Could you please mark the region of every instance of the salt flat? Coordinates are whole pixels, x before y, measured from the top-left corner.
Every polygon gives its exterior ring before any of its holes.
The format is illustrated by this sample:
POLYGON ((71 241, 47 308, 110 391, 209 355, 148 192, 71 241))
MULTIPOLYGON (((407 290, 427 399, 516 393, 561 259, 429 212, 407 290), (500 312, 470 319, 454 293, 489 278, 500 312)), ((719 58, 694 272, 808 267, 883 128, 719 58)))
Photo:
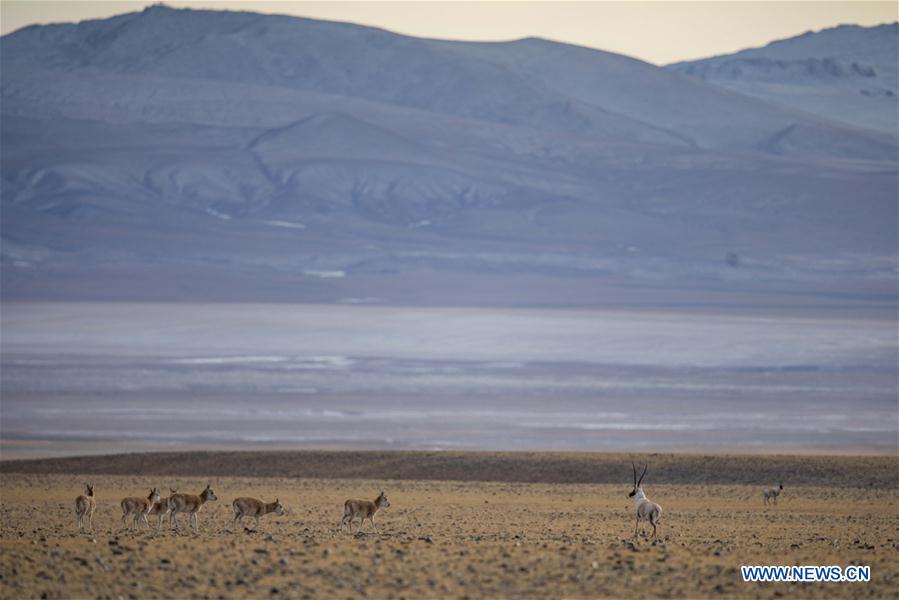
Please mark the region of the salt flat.
POLYGON ((21 456, 93 452, 113 442, 132 448, 249 447, 307 447, 612 450, 618 449, 859 452, 893 453, 897 437, 895 322, 890 320, 648 311, 494 309, 262 304, 11 303, 3 305, 3 422, 0 426, 5 452, 21 456))

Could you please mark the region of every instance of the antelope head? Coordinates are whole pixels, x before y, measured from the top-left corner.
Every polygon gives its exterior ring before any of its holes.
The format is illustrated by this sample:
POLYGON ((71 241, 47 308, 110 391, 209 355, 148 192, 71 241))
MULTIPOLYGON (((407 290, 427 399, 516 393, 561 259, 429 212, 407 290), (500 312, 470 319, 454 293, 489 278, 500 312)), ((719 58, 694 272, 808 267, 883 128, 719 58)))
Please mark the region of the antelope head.
POLYGON ((279 499, 275 499, 275 505, 272 511, 276 514, 280 515, 284 515, 286 514, 286 510, 280 502, 279 499))
POLYGON ((648 464, 645 465, 642 473, 638 480, 637 475, 636 467, 632 461, 633 474, 634 480, 634 486, 632 491, 628 495, 628 497, 633 497, 639 493, 643 494, 642 493, 641 484, 644 477, 646 473, 648 468, 648 464))
POLYGON ((218 499, 211 487, 208 483, 206 487, 201 494, 205 501, 214 500, 218 499))

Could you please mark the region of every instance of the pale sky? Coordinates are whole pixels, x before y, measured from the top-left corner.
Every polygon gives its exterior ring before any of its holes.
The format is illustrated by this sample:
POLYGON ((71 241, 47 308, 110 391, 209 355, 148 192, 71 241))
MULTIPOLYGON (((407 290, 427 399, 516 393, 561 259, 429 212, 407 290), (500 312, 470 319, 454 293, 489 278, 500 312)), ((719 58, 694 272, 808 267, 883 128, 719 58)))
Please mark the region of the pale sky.
MULTIPOLYGON (((479 1, 453 0, 439 2, 415 0, 295 1, 246 0, 242 1, 167 1, 170 6, 277 13, 370 25, 409 35, 447 39, 499 41, 535 36, 617 52, 659 64, 726 53, 842 23, 870 25, 897 21, 899 6, 896 1, 827 0, 770 1, 664 0, 573 1, 557 2, 511 0, 479 1)), ((0 30, 3 34, 33 23, 70 22, 142 10, 149 3, 126 0, 0 0, 0 30)))

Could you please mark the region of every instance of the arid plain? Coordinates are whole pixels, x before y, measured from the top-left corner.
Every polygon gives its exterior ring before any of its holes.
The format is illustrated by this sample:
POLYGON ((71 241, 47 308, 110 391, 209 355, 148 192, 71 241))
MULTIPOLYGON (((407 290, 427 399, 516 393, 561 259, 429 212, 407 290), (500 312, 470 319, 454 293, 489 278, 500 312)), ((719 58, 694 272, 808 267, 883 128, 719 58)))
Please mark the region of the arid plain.
POLYGON ((3 462, 0 507, 0 595, 4 598, 226 598, 661 597, 896 597, 899 589, 899 461, 892 457, 721 457, 685 455, 637 456, 651 463, 643 488, 664 510, 658 541, 634 536, 629 466, 624 455, 597 455, 285 452, 142 455, 31 462, 3 462), (151 486, 197 493, 209 482, 219 498, 201 509, 199 532, 146 529, 121 531, 119 500, 125 496, 146 495, 151 486), (740 565, 871 565, 871 583, 747 584, 740 579, 740 565), (344 499, 373 498, 383 488, 392 504, 374 518, 380 530, 351 534, 338 529, 344 499), (265 516, 259 531, 232 524, 230 504, 234 497, 248 495, 283 502, 289 514, 265 516), (77 532, 73 502, 87 480, 94 482, 98 503, 93 532, 77 532), (783 478, 786 488, 777 506, 763 506, 762 485, 783 478))

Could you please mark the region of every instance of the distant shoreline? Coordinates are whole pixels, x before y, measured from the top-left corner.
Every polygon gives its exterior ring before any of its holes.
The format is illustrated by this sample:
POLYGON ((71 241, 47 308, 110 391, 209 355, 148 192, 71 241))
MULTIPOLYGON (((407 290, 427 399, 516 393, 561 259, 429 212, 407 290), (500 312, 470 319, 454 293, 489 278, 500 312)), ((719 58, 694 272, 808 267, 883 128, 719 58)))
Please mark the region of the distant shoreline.
MULTIPOLYGON (((87 440, 22 439, 0 439, 0 464, 25 461, 38 462, 69 459, 102 458, 140 454, 174 454, 187 455, 201 453, 314 453, 331 452, 433 454, 437 453, 481 455, 498 454, 527 455, 592 455, 607 456, 628 455, 624 444, 609 448, 591 448, 585 449, 540 447, 518 448, 446 447, 436 444, 432 446, 382 446, 360 443, 355 445, 344 443, 291 444, 258 442, 226 443, 177 443, 171 444, 148 442, 123 443, 119 441, 87 440)), ((685 456, 781 457, 899 457, 899 451, 881 446, 769 446, 747 447, 698 444, 694 446, 676 445, 640 449, 634 456, 670 455, 685 456)))
POLYGON ((0 473, 169 476, 223 477, 234 476, 334 479, 481 481, 516 483, 568 483, 601 484, 626 483, 630 475, 630 462, 648 463, 656 484, 731 484, 766 485, 775 478, 791 485, 825 485, 843 487, 899 488, 899 456, 683 454, 641 454, 578 452, 496 452, 319 450, 271 451, 222 451, 152 452, 42 459, 0 461, 0 473))

